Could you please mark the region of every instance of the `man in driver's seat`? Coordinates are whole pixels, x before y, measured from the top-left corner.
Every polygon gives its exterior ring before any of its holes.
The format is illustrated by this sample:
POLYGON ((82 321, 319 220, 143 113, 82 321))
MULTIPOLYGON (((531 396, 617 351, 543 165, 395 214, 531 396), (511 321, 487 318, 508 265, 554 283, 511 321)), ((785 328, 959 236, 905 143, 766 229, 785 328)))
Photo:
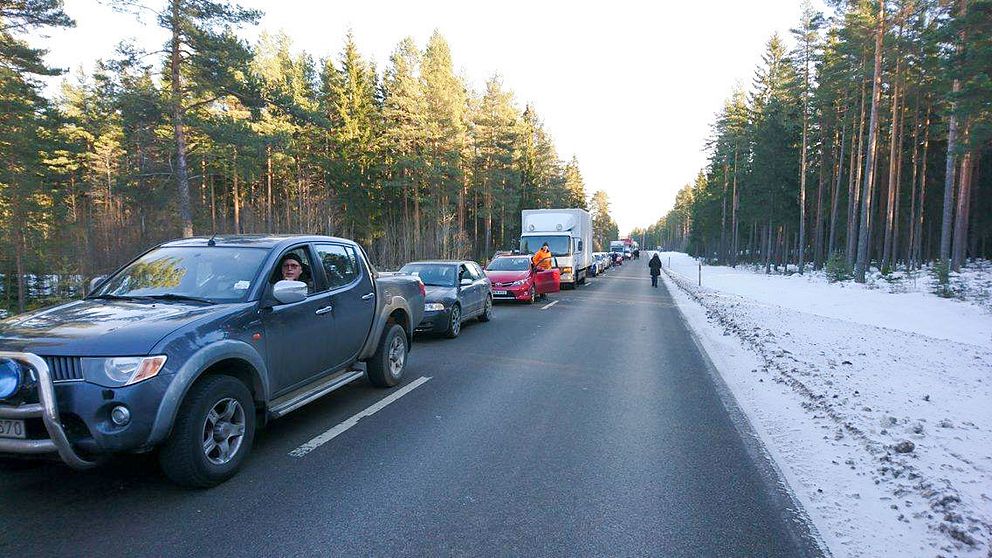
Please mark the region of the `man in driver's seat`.
POLYGON ((309 271, 304 264, 300 256, 294 252, 290 252, 283 256, 281 260, 280 269, 282 280, 301 281, 307 284, 308 292, 313 292, 313 287, 309 271))

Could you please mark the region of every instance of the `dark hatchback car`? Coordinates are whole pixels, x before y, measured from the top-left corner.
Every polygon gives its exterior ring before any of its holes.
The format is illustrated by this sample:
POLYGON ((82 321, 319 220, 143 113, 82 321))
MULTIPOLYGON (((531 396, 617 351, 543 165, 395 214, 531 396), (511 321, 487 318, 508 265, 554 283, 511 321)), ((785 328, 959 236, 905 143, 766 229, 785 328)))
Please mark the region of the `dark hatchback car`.
POLYGON ((472 261, 422 261, 405 264, 400 270, 401 273, 418 276, 426 287, 426 296, 424 316, 416 331, 421 332, 441 333, 450 338, 455 338, 460 334, 462 321, 476 317, 483 322, 487 322, 492 318, 493 308, 493 300, 490 281, 479 265, 472 261))

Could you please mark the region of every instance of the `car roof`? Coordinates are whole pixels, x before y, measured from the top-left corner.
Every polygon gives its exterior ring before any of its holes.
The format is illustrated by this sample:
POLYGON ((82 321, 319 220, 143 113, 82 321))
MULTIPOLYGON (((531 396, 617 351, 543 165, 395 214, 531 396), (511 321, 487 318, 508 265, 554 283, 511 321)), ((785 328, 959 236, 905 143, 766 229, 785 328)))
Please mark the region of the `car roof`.
POLYGON ((270 249, 302 242, 335 242, 356 245, 356 243, 350 240, 336 237, 319 235, 215 235, 178 239, 163 243, 162 247, 203 247, 212 246, 266 248, 270 249))
POLYGON ((416 261, 405 263, 404 266, 413 264, 422 265, 457 265, 469 263, 475 263, 470 260, 422 260, 416 261))

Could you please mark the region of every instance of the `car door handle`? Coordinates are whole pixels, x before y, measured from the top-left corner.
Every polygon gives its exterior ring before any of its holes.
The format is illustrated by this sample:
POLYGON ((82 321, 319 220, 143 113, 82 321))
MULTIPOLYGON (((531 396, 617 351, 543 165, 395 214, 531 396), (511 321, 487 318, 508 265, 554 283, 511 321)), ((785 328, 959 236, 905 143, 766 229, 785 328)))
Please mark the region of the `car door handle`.
POLYGON ((317 310, 315 312, 316 315, 323 315, 329 313, 333 310, 332 306, 328 305, 317 310))
POLYGON ((362 299, 367 301, 370 300, 374 297, 374 293, 367 293, 361 297, 362 299))

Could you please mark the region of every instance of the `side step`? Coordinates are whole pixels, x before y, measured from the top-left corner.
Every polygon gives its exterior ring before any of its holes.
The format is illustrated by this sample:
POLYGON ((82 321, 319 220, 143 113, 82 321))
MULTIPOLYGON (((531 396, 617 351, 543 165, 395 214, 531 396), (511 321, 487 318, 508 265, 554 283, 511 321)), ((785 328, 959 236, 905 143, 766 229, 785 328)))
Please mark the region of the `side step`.
POLYGON ((348 384, 364 375, 364 370, 347 370, 303 387, 278 398, 271 403, 268 413, 271 418, 279 418, 327 394, 348 384))

